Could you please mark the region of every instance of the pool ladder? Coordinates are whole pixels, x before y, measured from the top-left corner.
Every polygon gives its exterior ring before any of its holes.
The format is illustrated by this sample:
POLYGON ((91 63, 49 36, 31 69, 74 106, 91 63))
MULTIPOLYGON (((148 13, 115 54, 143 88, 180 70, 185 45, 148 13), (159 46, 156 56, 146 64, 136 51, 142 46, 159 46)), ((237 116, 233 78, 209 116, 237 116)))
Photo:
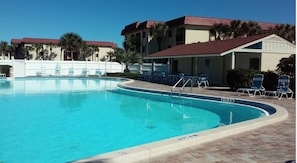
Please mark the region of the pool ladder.
POLYGON ((190 78, 186 80, 188 81, 184 82, 184 78, 183 77, 179 79, 175 84, 175 85, 171 87, 171 97, 173 94, 174 90, 177 86, 179 83, 183 82, 184 83, 182 87, 180 88, 179 92, 179 96, 181 96, 182 91, 183 91, 185 86, 190 82, 191 82, 191 91, 192 93, 193 84, 193 80, 194 79, 190 78))

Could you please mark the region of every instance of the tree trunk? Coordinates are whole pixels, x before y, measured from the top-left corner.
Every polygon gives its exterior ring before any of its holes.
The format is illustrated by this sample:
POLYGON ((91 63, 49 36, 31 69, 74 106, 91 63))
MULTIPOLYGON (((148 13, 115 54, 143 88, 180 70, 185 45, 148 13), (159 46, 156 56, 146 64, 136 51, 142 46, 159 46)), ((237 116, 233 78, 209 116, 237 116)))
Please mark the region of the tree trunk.
POLYGON ((73 60, 73 51, 71 49, 71 60, 73 60))
POLYGON ((124 72, 130 72, 128 64, 127 65, 126 63, 124 72))

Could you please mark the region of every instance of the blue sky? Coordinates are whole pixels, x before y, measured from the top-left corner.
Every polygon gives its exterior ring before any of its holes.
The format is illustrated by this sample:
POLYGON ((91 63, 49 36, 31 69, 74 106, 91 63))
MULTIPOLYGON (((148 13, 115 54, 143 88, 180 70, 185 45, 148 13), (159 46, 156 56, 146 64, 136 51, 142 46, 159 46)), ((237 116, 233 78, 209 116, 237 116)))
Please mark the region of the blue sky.
POLYGON ((296 18, 295 8, 296 8, 295 0, 201 0, 109 0, 105 1, 101 0, 11 0, 0 0, 0 41, 5 41, 10 42, 12 38, 21 38, 25 37, 36 38, 50 38, 59 39, 64 33, 71 32, 79 34, 84 40, 99 41, 110 41, 122 46, 123 38, 120 34, 122 29, 127 25, 137 21, 155 20, 166 21, 185 16, 198 16, 218 18, 224 18, 288 24, 295 24, 296 18))

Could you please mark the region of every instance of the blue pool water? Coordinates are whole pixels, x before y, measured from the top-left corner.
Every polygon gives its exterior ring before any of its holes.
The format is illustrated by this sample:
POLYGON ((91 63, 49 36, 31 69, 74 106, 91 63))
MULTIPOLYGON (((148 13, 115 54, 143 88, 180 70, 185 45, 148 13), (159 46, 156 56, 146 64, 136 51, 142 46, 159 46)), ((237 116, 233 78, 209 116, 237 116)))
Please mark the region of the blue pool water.
POLYGON ((196 132, 260 117, 266 114, 261 110, 246 106, 221 102, 211 102, 207 100, 194 100, 190 98, 184 98, 153 94, 124 90, 116 87, 116 85, 124 80, 88 78, 79 79, 75 78, 21 78, 10 81, 2 80, 0 83, 0 162, 18 163, 21 162, 64 162, 71 161, 111 151, 138 145, 190 133, 196 132))

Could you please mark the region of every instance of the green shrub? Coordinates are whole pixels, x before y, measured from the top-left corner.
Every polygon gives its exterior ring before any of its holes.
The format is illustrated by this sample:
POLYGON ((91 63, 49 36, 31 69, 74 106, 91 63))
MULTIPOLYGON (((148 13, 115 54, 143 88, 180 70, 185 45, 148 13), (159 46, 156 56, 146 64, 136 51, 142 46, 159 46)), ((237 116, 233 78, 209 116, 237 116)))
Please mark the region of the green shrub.
POLYGON ((8 78, 10 75, 10 67, 12 67, 7 65, 4 65, 0 66, 0 73, 5 73, 8 78))
POLYGON ((231 70, 227 71, 227 74, 226 79, 227 83, 233 91, 239 88, 246 87, 250 87, 252 82, 252 77, 253 79, 254 74, 259 73, 259 71, 243 69, 233 69, 235 70, 231 70))
POLYGON ((279 75, 275 73, 272 71, 268 71, 266 72, 262 72, 263 76, 264 74, 263 87, 267 90, 276 90, 278 79, 279 75))

